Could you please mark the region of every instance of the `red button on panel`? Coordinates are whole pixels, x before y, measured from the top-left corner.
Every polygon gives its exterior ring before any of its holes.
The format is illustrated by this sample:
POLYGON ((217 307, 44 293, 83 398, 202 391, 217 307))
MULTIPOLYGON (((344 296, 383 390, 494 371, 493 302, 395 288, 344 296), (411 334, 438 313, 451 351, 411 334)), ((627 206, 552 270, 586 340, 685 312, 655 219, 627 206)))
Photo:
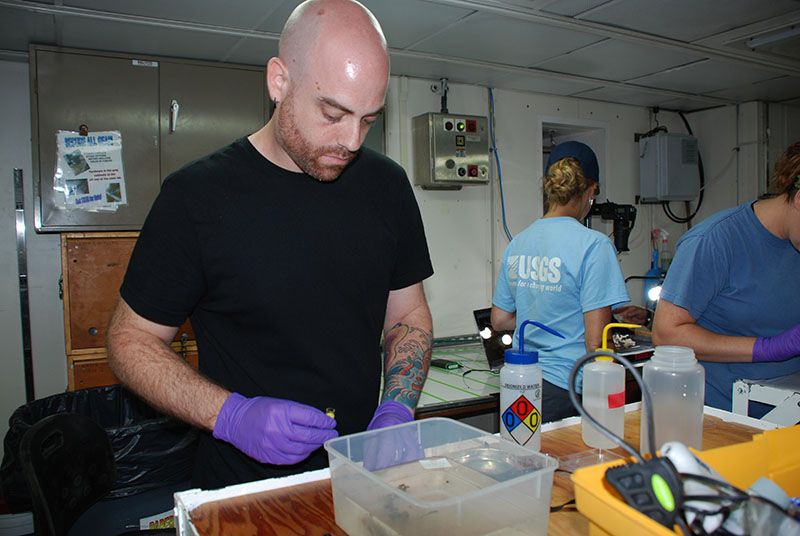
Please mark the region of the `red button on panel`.
POLYGON ((476 165, 469 165, 468 168, 468 175, 471 177, 477 177, 478 175, 478 166, 476 165))
POLYGON ((467 120, 466 123, 466 131, 472 133, 478 132, 477 131, 477 121, 475 120, 467 120))

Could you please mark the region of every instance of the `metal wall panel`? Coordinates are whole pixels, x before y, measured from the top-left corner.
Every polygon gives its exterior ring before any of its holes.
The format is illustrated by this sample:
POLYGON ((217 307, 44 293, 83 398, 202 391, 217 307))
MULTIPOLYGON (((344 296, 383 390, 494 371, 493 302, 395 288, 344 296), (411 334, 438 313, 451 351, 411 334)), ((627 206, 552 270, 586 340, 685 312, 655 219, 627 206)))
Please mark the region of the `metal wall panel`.
POLYGON ((165 177, 185 164, 258 129, 265 123, 267 104, 264 68, 174 59, 33 46, 31 50, 32 112, 36 229, 41 232, 74 231, 119 231, 140 229, 165 177), (120 207, 116 213, 63 209, 63 193, 53 190, 56 155, 56 132, 60 130, 77 131, 83 123, 91 132, 115 130, 121 131, 123 163, 128 204, 120 207), (170 107, 173 100, 181 107, 174 122, 170 107))
POLYGON ((161 166, 162 180, 185 164, 218 149, 236 139, 251 134, 263 126, 267 99, 264 70, 216 67, 205 65, 165 62, 160 63, 160 129, 162 149, 161 166), (179 107, 175 125, 170 110, 173 100, 179 107))
POLYGON ((36 49, 30 67, 35 77, 32 102, 34 122, 33 127, 34 184, 38 186, 35 218, 37 230, 47 231, 105 229, 135 229, 140 227, 160 186, 159 163, 157 100, 158 94, 158 68, 135 66, 131 59, 36 49), (122 136, 123 163, 129 204, 114 213, 89 212, 82 210, 67 210, 63 208, 63 193, 53 190, 56 155, 56 132, 60 130, 77 131, 82 123, 91 131, 119 130, 122 136))

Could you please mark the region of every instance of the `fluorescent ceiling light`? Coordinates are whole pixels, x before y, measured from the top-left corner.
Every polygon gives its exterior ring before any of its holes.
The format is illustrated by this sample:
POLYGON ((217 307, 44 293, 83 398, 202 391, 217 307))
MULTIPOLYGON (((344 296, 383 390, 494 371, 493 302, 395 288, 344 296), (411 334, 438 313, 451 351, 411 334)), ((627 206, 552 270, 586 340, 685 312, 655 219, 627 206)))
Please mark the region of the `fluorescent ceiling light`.
POLYGON ((800 35, 800 27, 792 27, 788 29, 777 33, 749 39, 744 43, 750 48, 756 48, 768 44, 788 39, 795 36, 800 35))

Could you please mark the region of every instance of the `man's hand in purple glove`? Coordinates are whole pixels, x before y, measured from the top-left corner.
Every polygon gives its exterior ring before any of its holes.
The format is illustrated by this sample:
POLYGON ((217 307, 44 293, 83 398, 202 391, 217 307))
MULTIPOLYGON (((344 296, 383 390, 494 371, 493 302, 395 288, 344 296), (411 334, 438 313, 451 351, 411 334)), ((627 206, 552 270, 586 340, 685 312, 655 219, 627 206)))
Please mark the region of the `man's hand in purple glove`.
MULTIPOLYGON (((404 427, 398 430, 388 430, 366 440, 364 446, 364 467, 370 471, 374 471, 388 467, 417 460, 425 456, 417 435, 416 427, 404 427)), ((413 421, 413 414, 407 406, 394 401, 383 401, 377 409, 366 430, 373 430, 413 421)))
POLYGON ((393 401, 383 401, 377 408, 372 419, 368 426, 367 431, 413 421, 414 417, 412 411, 406 406, 400 403, 393 401))
POLYGON ((800 324, 799 324, 779 334, 771 337, 760 337, 756 339, 753 349, 753 362, 766 362, 783 361, 791 358, 800 355, 800 324))
POLYGON ((305 459, 326 441, 338 436, 335 420, 316 408, 288 400, 265 397, 247 398, 237 393, 232 393, 226 400, 221 409, 214 426, 213 437, 228 442, 244 453, 262 463, 281 465, 295 464, 305 459))

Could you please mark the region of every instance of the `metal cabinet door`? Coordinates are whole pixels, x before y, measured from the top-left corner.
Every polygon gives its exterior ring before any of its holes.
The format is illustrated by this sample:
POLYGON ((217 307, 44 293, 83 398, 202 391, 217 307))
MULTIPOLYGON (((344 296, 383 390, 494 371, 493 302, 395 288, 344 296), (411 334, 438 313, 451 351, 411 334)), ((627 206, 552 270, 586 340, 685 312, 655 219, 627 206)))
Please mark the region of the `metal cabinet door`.
POLYGON ((217 67, 204 64, 181 63, 162 61, 160 65, 160 136, 162 148, 161 165, 161 175, 162 181, 171 173, 189 162, 214 151, 243 136, 249 135, 263 126, 266 116, 266 102, 265 69, 256 67, 236 66, 217 67), (174 102, 178 107, 176 115, 171 112, 174 102))
POLYGON ((38 49, 33 49, 31 69, 34 77, 32 88, 35 202, 35 219, 37 230, 48 231, 109 230, 132 230, 140 228, 160 187, 158 135, 158 68, 151 63, 141 66, 129 58, 38 49), (119 130, 122 136, 124 173, 128 200, 128 204, 112 214, 63 209, 63 193, 53 190, 56 155, 56 131, 61 130, 78 131, 80 124, 86 124, 90 131, 119 130))

